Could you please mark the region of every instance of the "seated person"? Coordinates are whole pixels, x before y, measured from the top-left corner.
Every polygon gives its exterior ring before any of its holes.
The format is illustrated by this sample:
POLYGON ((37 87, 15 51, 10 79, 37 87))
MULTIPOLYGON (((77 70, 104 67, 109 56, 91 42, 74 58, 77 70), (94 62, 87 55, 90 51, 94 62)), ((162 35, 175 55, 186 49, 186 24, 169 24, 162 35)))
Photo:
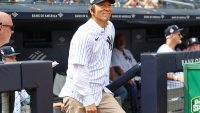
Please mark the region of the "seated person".
POLYGON ((138 1, 136 0, 129 0, 122 6, 125 8, 132 8, 137 7, 138 3, 138 1))
POLYGON ((151 9, 158 8, 158 5, 153 3, 152 0, 143 0, 143 2, 139 2, 140 7, 142 8, 151 9))
MULTIPOLYGON (((112 57, 111 62, 112 60, 112 65, 114 68, 116 73, 115 76, 117 77, 123 75, 123 73, 127 71, 131 68, 136 64, 137 64, 136 60, 133 57, 131 53, 128 49, 125 49, 126 41, 125 36, 122 34, 117 34, 115 40, 114 44, 115 46, 112 53, 112 57)), ((127 88, 131 95, 130 97, 131 99, 131 103, 132 113, 137 113, 137 91, 138 93, 136 83, 134 78, 130 79, 132 80, 127 81, 127 88)))
MULTIPOLYGON (((23 112, 23 106, 25 106, 29 104, 30 104, 30 95, 25 91, 27 90, 23 89, 19 91, 15 91, 14 94, 15 92, 14 97, 14 108, 13 113, 19 113, 23 112)), ((9 46, 4 46, 0 48, 0 52, 2 56, 2 60, 4 63, 13 62, 17 62, 16 57, 16 56, 20 54, 21 53, 15 53, 15 51, 13 47, 9 46)), ((27 106, 29 109, 30 107, 29 105, 29 107, 27 106)), ((25 110, 27 110, 26 108, 25 110)))

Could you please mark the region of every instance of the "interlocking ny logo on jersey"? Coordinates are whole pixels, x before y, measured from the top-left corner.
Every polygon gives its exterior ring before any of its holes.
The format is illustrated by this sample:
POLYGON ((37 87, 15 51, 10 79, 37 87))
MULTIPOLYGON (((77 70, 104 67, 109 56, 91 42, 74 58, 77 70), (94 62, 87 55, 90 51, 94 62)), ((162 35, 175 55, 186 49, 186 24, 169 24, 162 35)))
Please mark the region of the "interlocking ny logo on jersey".
POLYGON ((113 44, 113 40, 112 36, 110 37, 108 36, 106 41, 107 41, 109 45, 109 48, 112 52, 113 44))

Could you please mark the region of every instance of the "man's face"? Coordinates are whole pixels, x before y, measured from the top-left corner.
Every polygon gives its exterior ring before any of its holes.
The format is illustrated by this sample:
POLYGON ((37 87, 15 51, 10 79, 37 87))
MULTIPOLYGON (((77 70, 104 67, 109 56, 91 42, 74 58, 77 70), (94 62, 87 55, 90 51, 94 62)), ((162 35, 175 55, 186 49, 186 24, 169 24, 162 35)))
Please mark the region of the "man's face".
MULTIPOLYGON (((7 20, 3 21, 0 26, 0 46, 5 45, 3 44, 9 43, 10 38, 13 33, 14 33, 13 28, 13 23, 11 18, 9 17, 7 17, 7 20)), ((6 17, 5 18, 6 20, 6 17)))
POLYGON ((97 21, 102 22, 106 22, 110 19, 112 12, 112 7, 110 2, 109 1, 105 1, 98 4, 95 4, 95 8, 93 14, 93 18, 97 21))
POLYGON ((191 44, 193 45, 189 46, 189 50, 200 50, 200 45, 198 44, 191 44))
POLYGON ((173 36, 174 41, 178 44, 182 43, 181 42, 182 37, 183 38, 180 32, 176 32, 172 34, 173 36))
POLYGON ((16 62, 16 56, 8 56, 4 58, 4 61, 7 62, 16 62))
POLYGON ((117 41, 116 44, 117 42, 117 48, 124 49, 126 45, 126 40, 124 36, 120 36, 117 41))

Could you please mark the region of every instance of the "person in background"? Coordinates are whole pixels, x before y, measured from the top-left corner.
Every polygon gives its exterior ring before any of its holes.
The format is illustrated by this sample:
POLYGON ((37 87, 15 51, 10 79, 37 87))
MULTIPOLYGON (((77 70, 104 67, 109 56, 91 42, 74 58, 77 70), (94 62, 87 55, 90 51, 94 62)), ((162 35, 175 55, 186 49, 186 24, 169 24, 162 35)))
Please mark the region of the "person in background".
POLYGON ((63 97, 64 108, 66 113, 125 113, 125 112, 118 103, 113 96, 111 91, 106 87, 109 83, 109 71, 111 60, 113 45, 115 34, 115 29, 111 21, 109 21, 112 13, 112 6, 115 2, 115 0, 90 0, 88 15, 91 17, 85 24, 81 25, 75 33, 70 43, 69 55, 68 60, 68 65, 66 81, 58 97, 63 97))
POLYGON ((192 37, 188 39, 188 50, 191 51, 196 50, 200 50, 200 48, 199 39, 196 37, 192 37))
POLYGON ((158 8, 159 7, 158 4, 154 4, 152 0, 144 0, 141 2, 139 2, 139 6, 142 8, 151 9, 158 8))
MULTIPOLYGON (((1 12, 0 10, 0 47, 8 43, 9 43, 11 37, 14 32, 14 27, 12 19, 10 15, 4 12, 1 12)), ((7 111, 8 108, 9 110, 9 105, 5 104, 8 102, 9 98, 8 95, 9 97, 9 93, 7 92, 3 92, 5 93, 1 93, 1 99, 0 97, 1 106, 3 106, 1 112, 3 112, 7 111)))
POLYGON ((137 7, 138 3, 138 0, 129 0, 122 6, 125 8, 133 8, 137 7))
MULTIPOLYGON (((124 35, 125 34, 121 34, 121 33, 116 35, 115 42, 114 41, 115 46, 113 50, 112 57, 112 63, 111 63, 115 70, 116 74, 114 75, 113 76, 117 77, 116 78, 122 75, 131 68, 135 65, 137 64, 137 63, 130 51, 127 49, 125 49, 126 43, 126 39, 124 35)), ((132 113, 137 113, 137 104, 138 106, 137 99, 137 91, 138 93, 136 82, 134 78, 130 79, 132 80, 127 81, 127 85, 126 85, 130 93, 132 113)))
POLYGON ((12 19, 10 15, 4 12, 0 12, 0 47, 4 45, 5 44, 9 43, 11 37, 14 32, 14 27, 12 19))
POLYGON ((177 25, 172 25, 168 26, 165 30, 165 37, 166 41, 165 44, 162 45, 158 48, 157 53, 161 53, 174 52, 176 51, 175 48, 177 45, 182 43, 181 39, 183 38, 180 32, 180 31, 184 30, 181 28, 180 30, 177 25))
MULTIPOLYGON (((172 25, 168 26, 165 30, 165 37, 166 41, 165 44, 162 45, 158 48, 157 53, 163 53, 176 52, 175 48, 177 45, 182 43, 181 39, 183 38, 181 34, 181 32, 183 29, 178 27, 177 25, 172 25)), ((177 81, 184 82, 184 78, 183 74, 181 75, 182 74, 178 74, 182 76, 178 76, 174 73, 172 72, 168 72, 170 73, 167 73, 167 79, 169 80, 173 80, 177 81)))
MULTIPOLYGON (((14 102, 14 108, 13 113, 30 113, 30 109, 28 108, 29 109, 28 111, 25 107, 24 112, 22 108, 22 107, 28 105, 30 102, 30 95, 25 91, 27 90, 23 89, 19 91, 15 91, 14 97, 15 95, 14 102)), ((20 54, 21 53, 16 53, 13 47, 9 46, 4 46, 0 48, 0 52, 2 56, 2 60, 4 63, 17 62, 16 57, 16 56, 20 54)))

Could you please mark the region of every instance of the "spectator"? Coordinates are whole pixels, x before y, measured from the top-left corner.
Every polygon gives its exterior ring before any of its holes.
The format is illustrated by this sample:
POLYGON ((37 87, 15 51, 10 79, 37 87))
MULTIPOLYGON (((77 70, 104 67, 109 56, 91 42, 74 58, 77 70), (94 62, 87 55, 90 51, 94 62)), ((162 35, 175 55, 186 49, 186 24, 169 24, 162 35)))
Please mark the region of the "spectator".
POLYGON ((153 0, 143 0, 143 2, 139 2, 140 7, 142 8, 151 9, 158 8, 158 4, 155 4, 151 1, 153 0))
POLYGON ((68 67, 66 81, 59 95, 60 97, 64 97, 63 100, 65 111, 67 113, 125 113, 125 112, 118 103, 113 96, 111 91, 105 87, 109 84, 109 71, 114 39, 115 29, 111 21, 109 21, 112 13, 112 5, 116 0, 90 0, 88 15, 92 17, 76 31, 71 41, 70 46, 68 62, 68 67))
MULTIPOLYGON (((117 35, 116 36, 115 42, 114 45, 115 43, 115 48, 113 49, 112 60, 112 65, 114 68, 116 72, 116 75, 114 76, 118 77, 122 75, 123 75, 123 73, 127 71, 131 68, 136 64, 137 64, 137 63, 130 51, 127 49, 125 49, 126 44, 126 40, 124 35, 123 34, 119 34, 117 35)), ((136 83, 133 77, 132 79, 127 82, 127 87, 131 95, 130 97, 131 99, 131 103, 132 113, 137 113, 137 88, 136 83)))
POLYGON ((10 38, 11 36, 14 32, 14 26, 10 15, 4 12, 0 12, 0 47, 4 45, 5 44, 9 43, 10 38))
POLYGON ((138 1, 136 0, 128 0, 123 6, 123 7, 128 8, 132 8, 137 7, 138 3, 138 1))
MULTIPOLYGON (((14 108, 13 113, 22 113, 22 112, 30 113, 30 108, 29 111, 23 111, 22 108, 24 106, 28 105, 30 102, 30 97, 28 93, 27 94, 26 90, 22 89, 21 91, 15 91, 14 106, 14 108)), ((4 46, 0 48, 0 52, 2 56, 2 60, 4 63, 13 62, 17 62, 16 57, 16 56, 20 54, 21 53, 15 53, 15 51, 13 47, 9 46, 4 46)), ((27 110, 26 108, 25 110, 27 110)))
POLYGON ((196 50, 200 50, 199 39, 196 37, 192 37, 188 39, 188 49, 189 51, 196 50))

